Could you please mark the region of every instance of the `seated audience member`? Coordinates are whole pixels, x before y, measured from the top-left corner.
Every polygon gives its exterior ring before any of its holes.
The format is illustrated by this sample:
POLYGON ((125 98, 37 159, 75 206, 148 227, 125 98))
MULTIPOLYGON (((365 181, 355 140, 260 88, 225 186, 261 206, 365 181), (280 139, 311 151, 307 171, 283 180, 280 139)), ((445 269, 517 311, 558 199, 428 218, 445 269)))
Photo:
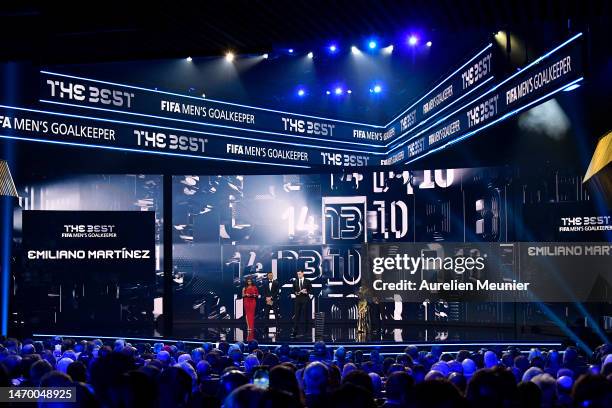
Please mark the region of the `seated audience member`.
POLYGON ((249 354, 244 360, 244 367, 246 375, 250 378, 252 375, 253 371, 256 367, 260 365, 260 362, 255 354, 249 354))
POLYGON ((531 381, 537 385, 540 388, 542 397, 541 402, 541 408, 551 408, 556 405, 557 397, 557 384, 554 378, 545 372, 544 374, 540 374, 532 378, 531 381))
POLYGON ((160 375, 158 381, 159 386, 158 393, 159 404, 163 407, 186 407, 189 403, 192 390, 192 378, 183 370, 177 367, 169 367, 164 369, 160 375))
POLYGON ((43 376, 41 379, 40 386, 43 387, 49 387, 53 388, 58 387, 69 387, 73 385, 71 378, 66 374, 62 372, 56 371, 51 371, 43 376))
POLYGON ((541 405, 542 393, 539 387, 535 383, 531 382, 520 382, 517 387, 518 393, 518 399, 519 407, 524 408, 540 408, 541 405))
POLYGON ((252 384, 244 384, 232 391, 225 399, 223 403, 223 408, 258 408, 261 401, 265 393, 265 390, 252 384))
POLYGON ((408 398, 414 386, 414 379, 404 372, 395 372, 388 376, 385 385, 385 391, 386 401, 383 406, 385 408, 395 408, 404 406, 408 403, 408 398))
POLYGON ((288 393, 296 400, 301 401, 302 399, 300 389, 296 378, 293 371, 290 367, 282 365, 277 365, 270 370, 269 375, 269 387, 275 389, 288 393))
POLYGON ((245 374, 235 369, 231 370, 221 376, 217 393, 217 397, 220 401, 224 401, 227 396, 234 390, 243 385, 248 383, 248 379, 245 374))
POLYGON ((342 380, 342 384, 350 383, 363 388, 369 392, 373 395, 373 386, 372 381, 369 375, 365 371, 361 370, 354 370, 346 375, 342 380))
POLYGON ((427 371, 425 367, 421 364, 417 364, 413 367, 412 372, 412 377, 413 377, 416 384, 423 382, 427 373, 427 371))
POLYGON ((442 372, 435 370, 431 370, 426 374, 425 378, 425 382, 430 381, 445 379, 446 378, 444 374, 442 372))
POLYGON ((83 363, 79 361, 75 361, 68 365, 66 372, 71 378, 75 382, 81 382, 85 383, 87 380, 87 368, 83 363))
POLYGON ((518 396, 514 377, 510 370, 498 367, 494 369, 482 369, 477 371, 468 383, 465 394, 467 399, 473 407, 497 407, 508 406, 514 404, 518 396))
POLYGON ((341 384, 342 375, 341 374, 340 368, 334 365, 332 365, 328 367, 329 376, 328 389, 330 392, 338 388, 341 384))
POLYGON ((30 369, 30 382, 32 386, 36 387, 40 386, 40 381, 43 376, 49 372, 53 370, 53 368, 49 362, 45 360, 39 360, 32 365, 30 369))
POLYGON ((305 367, 303 378, 303 386, 305 397, 306 407, 311 408, 326 407, 328 402, 327 400, 328 396, 327 391, 329 376, 328 368, 323 364, 319 362, 314 362, 305 367))
POLYGON ((467 382, 466 378, 463 374, 456 372, 452 372, 449 376, 448 378, 451 383, 456 386, 459 391, 460 391, 462 395, 464 395, 467 384, 467 382))
POLYGON ((564 407, 570 407, 572 404, 571 394, 573 385, 573 381, 571 377, 563 376, 557 379, 557 393, 559 406, 564 407))
POLYGON ((498 361, 497 356, 494 352, 489 350, 485 352, 484 357, 484 368, 492 368, 498 365, 498 361))
POLYGON ((372 372, 368 374, 371 380, 371 382, 373 389, 373 394, 375 399, 381 398, 382 386, 382 380, 380 376, 376 373, 372 372))
POLYGON ((328 400, 321 406, 339 408, 378 408, 371 393, 362 387, 349 383, 344 383, 330 395, 328 400))
POLYGON ((531 381, 532 378, 538 375, 543 374, 543 370, 537 367, 530 367, 530 368, 526 370, 522 378, 522 382, 527 382, 531 381))
POLYGON ((295 399, 292 395, 288 393, 274 388, 270 388, 264 392, 259 403, 259 408, 273 408, 277 407, 284 408, 302 408, 304 407, 303 403, 299 400, 295 399))
POLYGON ((342 378, 343 378, 351 372, 358 369, 356 365, 352 363, 349 363, 345 365, 342 370, 342 378))
POLYGON ((575 382, 572 393, 572 397, 574 402, 574 406, 578 407, 599 408, 608 408, 612 406, 612 382, 601 375, 583 375, 575 382))
POLYGON ((442 379, 435 381, 426 381, 415 386, 412 402, 415 408, 435 408, 458 407, 466 406, 463 398, 460 394, 456 387, 446 380, 442 379))

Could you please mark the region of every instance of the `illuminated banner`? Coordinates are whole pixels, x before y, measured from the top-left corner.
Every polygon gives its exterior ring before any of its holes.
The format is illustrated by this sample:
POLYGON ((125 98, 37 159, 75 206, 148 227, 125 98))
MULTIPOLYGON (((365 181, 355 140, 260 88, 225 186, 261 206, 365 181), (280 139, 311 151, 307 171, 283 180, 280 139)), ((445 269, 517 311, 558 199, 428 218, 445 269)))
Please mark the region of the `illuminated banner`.
POLYGON ((243 131, 250 132, 252 137, 263 137, 273 135, 304 140, 321 141, 319 140, 334 141, 343 140, 355 145, 379 145, 391 136, 385 134, 385 127, 354 122, 330 119, 219 101, 145 88, 49 72, 41 70, 40 85, 40 101, 42 102, 116 113, 125 113, 137 116, 159 119, 166 119, 205 126, 214 131, 243 131))
POLYGON ((356 167, 379 164, 371 154, 321 147, 316 148, 289 142, 263 141, 255 141, 247 138, 227 136, 186 129, 167 128, 132 122, 123 122, 107 119, 73 115, 23 108, 9 107, 0 105, 0 138, 4 138, 103 148, 117 150, 143 152, 174 156, 190 157, 247 163, 290 166, 300 168, 307 168, 313 166, 345 166, 356 167))
POLYGON ((454 72, 406 109, 397 117, 391 121, 386 133, 395 135, 394 139, 397 140, 414 132, 429 122, 436 116, 448 108, 459 102, 483 87, 487 83, 494 79, 494 59, 493 45, 489 44, 454 72))
POLYGON ((464 139, 521 111, 547 100, 556 93, 573 84, 580 82, 583 78, 582 47, 581 34, 578 34, 548 53, 539 58, 525 68, 511 76, 471 102, 446 116, 441 122, 425 128, 391 149, 385 162, 410 162, 446 146, 464 139))

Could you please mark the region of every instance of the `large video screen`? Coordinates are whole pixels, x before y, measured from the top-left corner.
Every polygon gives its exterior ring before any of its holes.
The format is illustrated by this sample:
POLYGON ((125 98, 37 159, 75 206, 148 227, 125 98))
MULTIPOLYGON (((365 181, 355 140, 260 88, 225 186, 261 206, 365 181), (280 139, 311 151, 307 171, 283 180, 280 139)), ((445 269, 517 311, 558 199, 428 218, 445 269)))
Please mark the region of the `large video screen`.
MULTIPOLYGON (((556 242, 610 242, 610 214, 596 206, 578 174, 566 169, 497 167, 493 168, 372 171, 319 174, 207 176, 197 175, 174 176, 173 183, 174 270, 173 275, 175 325, 242 319, 241 289, 246 277, 253 277, 260 286, 267 272, 272 272, 281 284, 281 322, 292 319, 291 281, 297 270, 303 270, 312 283, 315 291, 310 311, 326 313, 326 324, 356 319, 358 291, 370 269, 363 262, 367 246, 384 244, 388 252, 399 251, 403 243, 425 243, 431 247, 445 245, 470 253, 481 250, 483 243, 556 242), (601 228, 566 228, 569 218, 603 216, 601 228)), ((540 303, 533 301, 518 303, 488 298, 478 301, 437 296, 431 299, 411 298, 384 303, 384 319, 391 323, 425 321, 509 324, 547 324, 555 313, 567 321, 574 319, 571 302, 540 303)), ((264 308, 263 302, 258 308, 260 318, 264 308)))

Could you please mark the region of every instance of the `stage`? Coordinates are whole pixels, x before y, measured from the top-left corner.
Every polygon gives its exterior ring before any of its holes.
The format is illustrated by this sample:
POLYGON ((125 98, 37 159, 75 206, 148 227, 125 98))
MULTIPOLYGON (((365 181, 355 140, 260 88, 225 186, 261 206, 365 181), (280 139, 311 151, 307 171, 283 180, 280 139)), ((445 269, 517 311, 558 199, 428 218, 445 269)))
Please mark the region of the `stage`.
POLYGON ((462 349, 481 349, 479 348, 518 346, 524 351, 534 347, 545 348, 560 348, 568 343, 563 336, 549 332, 545 334, 539 329, 539 333, 529 332, 516 333, 513 328, 505 327, 453 325, 404 325, 386 326, 380 333, 358 338, 355 326, 346 324, 327 325, 321 334, 313 326, 306 331, 300 330, 297 336, 292 336, 292 326, 288 324, 257 328, 253 336, 249 336, 244 326, 239 324, 229 325, 207 324, 193 325, 179 324, 174 327, 173 336, 164 336, 155 331, 149 336, 137 335, 133 333, 119 331, 110 336, 96 335, 102 333, 48 332, 34 333, 32 337, 36 339, 58 336, 79 339, 110 339, 123 338, 129 341, 155 343, 153 342, 197 344, 205 342, 216 343, 223 341, 231 343, 238 342, 246 342, 252 339, 257 340, 260 346, 272 347, 283 344, 311 348, 316 341, 324 341, 327 345, 341 346, 366 350, 376 348, 383 348, 389 352, 401 352, 408 344, 426 348, 440 347, 450 352, 462 349))

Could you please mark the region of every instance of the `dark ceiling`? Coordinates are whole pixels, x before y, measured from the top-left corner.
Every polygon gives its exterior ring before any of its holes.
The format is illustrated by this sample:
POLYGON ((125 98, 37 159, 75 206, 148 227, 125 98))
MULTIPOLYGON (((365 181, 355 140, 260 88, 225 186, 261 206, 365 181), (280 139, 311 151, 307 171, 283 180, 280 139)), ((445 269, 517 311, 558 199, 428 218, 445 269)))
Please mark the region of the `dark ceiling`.
POLYGON ((476 28, 494 30, 508 26, 517 30, 528 30, 545 22, 565 23, 569 17, 574 25, 609 15, 611 2, 571 1, 454 0, 380 1, 354 1, 205 1, 182 4, 178 2, 91 2, 43 2, 37 5, 22 1, 3 1, 0 7, 0 32, 2 40, 0 60, 34 59, 43 64, 150 58, 169 58, 190 55, 222 55, 229 47, 240 53, 264 52, 285 44, 321 43, 331 40, 353 39, 372 34, 396 35, 411 25, 418 25, 431 30, 455 33, 476 28))

